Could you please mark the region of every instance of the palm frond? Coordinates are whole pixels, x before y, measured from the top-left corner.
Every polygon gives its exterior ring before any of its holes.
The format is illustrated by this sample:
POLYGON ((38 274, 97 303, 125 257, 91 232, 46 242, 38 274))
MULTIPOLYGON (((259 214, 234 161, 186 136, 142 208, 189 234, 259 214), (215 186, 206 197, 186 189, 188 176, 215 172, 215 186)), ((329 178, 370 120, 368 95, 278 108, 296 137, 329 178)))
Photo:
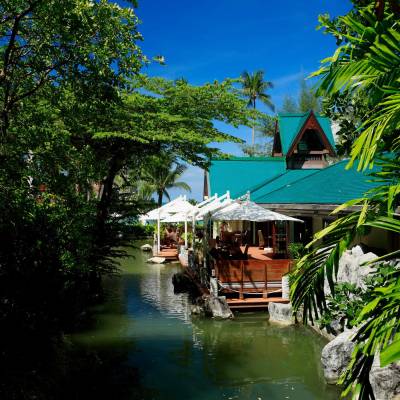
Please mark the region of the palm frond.
POLYGON ((171 187, 179 188, 189 192, 191 192, 191 186, 184 182, 174 182, 173 186, 171 187))
POLYGON ((273 86, 272 82, 266 81, 264 79, 264 72, 260 70, 253 73, 251 73, 244 71, 241 76, 242 78, 242 95, 248 99, 248 107, 255 107, 257 98, 258 99, 262 100, 266 105, 272 109, 273 105, 269 95, 266 93, 268 89, 272 88, 273 86))

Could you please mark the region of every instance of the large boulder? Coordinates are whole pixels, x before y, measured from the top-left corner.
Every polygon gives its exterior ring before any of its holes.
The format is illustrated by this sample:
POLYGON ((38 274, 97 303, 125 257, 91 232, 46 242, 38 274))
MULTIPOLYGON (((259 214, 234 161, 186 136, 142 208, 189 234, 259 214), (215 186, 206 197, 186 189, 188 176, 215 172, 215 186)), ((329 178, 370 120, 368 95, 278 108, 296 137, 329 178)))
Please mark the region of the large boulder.
POLYGON ((370 381, 374 395, 376 400, 385 400, 400 399, 400 363, 393 363, 385 367, 381 368, 380 363, 379 354, 377 354, 374 359, 374 360, 369 376, 370 381))
POLYGON ((289 299, 290 297, 290 288, 289 275, 284 275, 282 278, 282 298, 285 299, 289 299))
MULTIPOLYGON (((374 260, 378 256, 371 252, 364 254, 362 249, 360 246, 356 246, 349 250, 345 251, 342 255, 339 261, 339 267, 337 277, 337 283, 341 283, 346 282, 351 283, 362 289, 366 289, 365 279, 370 273, 374 271, 373 267, 369 265, 362 265, 365 263, 374 260)), ((326 295, 330 294, 330 288, 327 280, 325 280, 324 290, 326 295)))
POLYGON ((336 337, 323 348, 321 358, 325 378, 328 383, 333 384, 337 383, 340 376, 345 370, 351 359, 351 355, 356 344, 351 340, 356 330, 347 330, 336 337))
POLYGON ((184 272, 173 274, 172 281, 174 288, 174 293, 188 293, 194 297, 198 296, 198 289, 195 283, 191 277, 186 273, 184 272))
POLYGON ((219 297, 212 295, 208 295, 203 297, 205 314, 217 319, 228 319, 233 318, 233 314, 228 305, 225 297, 219 296, 219 297))
POLYGON ((295 319, 293 315, 293 312, 291 304, 278 303, 270 302, 268 305, 269 321, 287 325, 295 324, 295 319))

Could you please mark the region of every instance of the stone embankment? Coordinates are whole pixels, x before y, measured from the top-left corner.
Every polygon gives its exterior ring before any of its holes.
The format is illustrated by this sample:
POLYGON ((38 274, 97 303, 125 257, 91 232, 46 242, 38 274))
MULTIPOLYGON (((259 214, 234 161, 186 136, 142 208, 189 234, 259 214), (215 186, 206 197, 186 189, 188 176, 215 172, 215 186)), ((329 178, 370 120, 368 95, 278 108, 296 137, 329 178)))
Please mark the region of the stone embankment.
MULTIPOLYGON (((323 348, 321 361, 323 365, 324 373, 327 383, 336 384, 340 376, 345 370, 350 360, 355 344, 352 340, 356 332, 356 328, 340 333, 323 348)), ((365 278, 374 270, 373 266, 362 265, 377 258, 375 254, 370 252, 364 254, 360 246, 356 246, 351 250, 345 252, 342 256, 339 262, 339 268, 337 278, 337 282, 348 282, 353 284, 362 289, 366 289, 365 278)), ((374 362, 369 377, 374 396, 376 400, 385 400, 400 399, 400 363, 394 363, 381 369, 380 365, 379 354, 374 357, 374 362)), ((329 294, 330 292, 328 283, 325 281, 325 293, 329 294)))
MULTIPOLYGON (((336 332, 336 336, 328 333, 326 329, 321 330, 317 327, 313 326, 314 330, 330 340, 328 344, 322 350, 321 360, 326 381, 330 384, 336 384, 349 363, 356 343, 352 341, 357 329, 347 330, 343 330, 342 325, 337 321, 332 321, 331 331, 336 332)), ((364 253, 360 246, 355 246, 352 250, 346 251, 342 256, 339 262, 339 267, 337 278, 338 283, 350 283, 361 289, 366 289, 365 278, 374 270, 373 266, 363 265, 367 262, 378 258, 374 253, 364 253)), ((396 399, 400 400, 400 363, 394 363, 384 368, 380 368, 379 353, 374 357, 374 362, 369 377, 373 392, 376 400, 391 400, 396 399)), ((289 325, 295 323, 293 316, 292 309, 290 304, 281 304, 271 303, 268 308, 270 321, 276 323, 289 325)), ((330 295, 329 283, 326 281, 324 287, 325 294, 330 295)), ((283 281, 283 288, 286 294, 288 291, 288 287, 283 281)))

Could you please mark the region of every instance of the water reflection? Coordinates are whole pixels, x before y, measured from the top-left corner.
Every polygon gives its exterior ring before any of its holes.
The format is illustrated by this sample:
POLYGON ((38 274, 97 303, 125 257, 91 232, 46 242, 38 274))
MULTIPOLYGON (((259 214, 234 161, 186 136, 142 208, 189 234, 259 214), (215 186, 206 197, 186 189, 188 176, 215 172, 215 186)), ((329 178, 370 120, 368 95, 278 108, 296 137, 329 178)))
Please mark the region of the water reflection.
POLYGON ((139 398, 150 399, 338 399, 338 391, 325 385, 319 363, 320 351, 324 342, 312 332, 301 327, 282 327, 268 323, 265 313, 244 314, 231 321, 215 321, 190 317, 190 302, 185 294, 173 295, 172 275, 181 269, 179 265, 150 265, 145 262, 148 255, 135 250, 136 258, 125 260, 122 267, 123 273, 119 279, 109 280, 107 287, 109 295, 107 304, 97 310, 96 324, 93 329, 74 337, 75 342, 86 348, 107 350, 123 355, 115 368, 118 372, 111 381, 118 380, 118 373, 132 367, 138 374, 131 382, 124 380, 121 384, 132 385, 125 396, 112 398, 135 399, 140 392, 139 398))
POLYGON ((187 296, 183 294, 174 295, 172 280, 172 274, 179 271, 179 266, 163 265, 157 265, 149 264, 147 274, 142 277, 140 284, 140 289, 142 300, 151 304, 167 317, 171 317, 179 319, 186 323, 190 323, 190 305, 187 300, 187 296))

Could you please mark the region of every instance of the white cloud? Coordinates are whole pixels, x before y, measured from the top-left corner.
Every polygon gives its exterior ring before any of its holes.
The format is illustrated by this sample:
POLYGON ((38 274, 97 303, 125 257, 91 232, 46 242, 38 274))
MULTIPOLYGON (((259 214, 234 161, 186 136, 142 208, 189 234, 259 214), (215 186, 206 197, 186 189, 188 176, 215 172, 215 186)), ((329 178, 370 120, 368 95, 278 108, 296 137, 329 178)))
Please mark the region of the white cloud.
POLYGON ((272 80, 273 83, 276 88, 280 88, 288 85, 295 82, 297 83, 298 82, 303 78, 307 76, 307 73, 304 71, 300 71, 295 73, 282 76, 272 80))

